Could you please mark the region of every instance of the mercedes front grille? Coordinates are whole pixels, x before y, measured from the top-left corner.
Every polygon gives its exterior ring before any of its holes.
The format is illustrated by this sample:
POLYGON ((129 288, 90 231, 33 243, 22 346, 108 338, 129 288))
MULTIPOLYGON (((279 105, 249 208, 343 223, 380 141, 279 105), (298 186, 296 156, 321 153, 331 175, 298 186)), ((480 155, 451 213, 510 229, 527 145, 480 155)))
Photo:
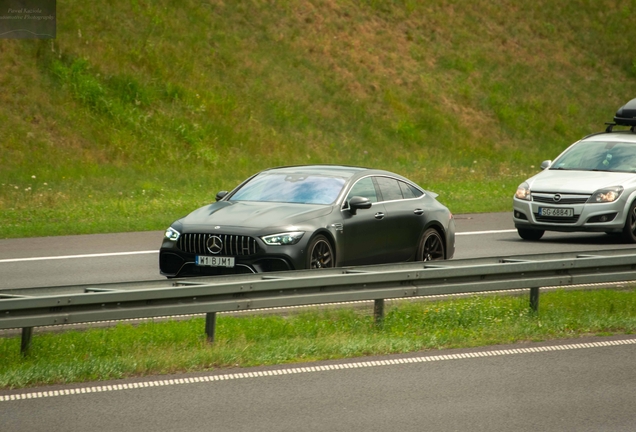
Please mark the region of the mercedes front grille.
POLYGON ((188 253, 207 255, 234 256, 248 256, 256 254, 259 249, 256 239, 248 236, 239 235, 217 234, 191 234, 187 233, 180 236, 178 240, 177 247, 181 250, 188 253), (215 246, 219 244, 218 239, 220 239, 220 249, 210 250, 209 246, 214 244, 215 246), (217 238, 216 242, 213 241, 213 237, 217 238))

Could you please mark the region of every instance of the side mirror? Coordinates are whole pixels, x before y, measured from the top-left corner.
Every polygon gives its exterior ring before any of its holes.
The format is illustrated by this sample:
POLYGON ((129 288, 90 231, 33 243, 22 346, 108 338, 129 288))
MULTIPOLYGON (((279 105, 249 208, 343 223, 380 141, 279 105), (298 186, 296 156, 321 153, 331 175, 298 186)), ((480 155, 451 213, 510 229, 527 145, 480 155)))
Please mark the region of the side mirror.
POLYGON ((216 194, 216 201, 219 201, 225 197, 228 193, 228 191, 221 191, 216 194))
POLYGON ((546 160, 542 162, 540 166, 541 170, 545 170, 545 169, 549 168, 552 162, 551 160, 546 160))
POLYGON ((352 215, 355 215, 359 209, 367 209, 371 208, 372 204, 368 198, 357 196, 353 196, 349 201, 349 210, 352 215))

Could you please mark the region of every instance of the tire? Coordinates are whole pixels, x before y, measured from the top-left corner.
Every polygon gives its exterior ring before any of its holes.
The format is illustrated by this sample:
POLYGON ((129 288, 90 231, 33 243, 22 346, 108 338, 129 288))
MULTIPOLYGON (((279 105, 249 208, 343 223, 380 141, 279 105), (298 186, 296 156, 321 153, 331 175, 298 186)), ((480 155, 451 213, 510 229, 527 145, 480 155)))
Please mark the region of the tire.
POLYGON ((318 235, 310 241, 307 251, 307 269, 332 268, 335 266, 335 256, 331 244, 327 238, 322 235, 318 235))
POLYGON ((630 206, 623 230, 622 234, 623 240, 627 243, 636 243, 636 200, 630 206))
POLYGON ((518 233, 521 238, 525 240, 533 241, 537 241, 541 239, 545 232, 544 230, 527 229, 519 228, 517 229, 518 233))
POLYGON ((433 228, 430 228, 425 231, 420 240, 416 258, 416 261, 422 261, 445 260, 445 247, 443 239, 437 230, 433 228))

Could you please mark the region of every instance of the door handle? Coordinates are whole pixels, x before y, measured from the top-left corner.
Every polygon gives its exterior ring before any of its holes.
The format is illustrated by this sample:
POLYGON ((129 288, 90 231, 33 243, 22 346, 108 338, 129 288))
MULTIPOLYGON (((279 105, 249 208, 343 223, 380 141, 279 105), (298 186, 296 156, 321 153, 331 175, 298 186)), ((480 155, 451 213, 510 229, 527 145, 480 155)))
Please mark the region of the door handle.
POLYGON ((379 213, 376 213, 374 217, 377 219, 383 219, 385 216, 385 214, 381 212, 377 212, 379 213))
POLYGON ((424 210, 419 208, 414 210, 414 214, 418 215, 422 215, 424 212, 424 210))

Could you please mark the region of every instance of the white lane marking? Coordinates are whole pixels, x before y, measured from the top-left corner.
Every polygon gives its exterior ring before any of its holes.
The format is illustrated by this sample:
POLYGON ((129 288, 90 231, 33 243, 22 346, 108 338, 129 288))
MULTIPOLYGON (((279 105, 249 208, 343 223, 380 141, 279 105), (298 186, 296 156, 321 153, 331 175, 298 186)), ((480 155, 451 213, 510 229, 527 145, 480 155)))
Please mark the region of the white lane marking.
POLYGON ((160 250, 152 250, 148 251, 142 251, 122 252, 108 253, 92 254, 74 255, 58 256, 36 257, 23 258, 7 259, 0 259, 0 263, 21 262, 30 261, 53 260, 69 259, 88 258, 110 257, 115 256, 121 256, 134 255, 145 254, 158 253, 160 250))
POLYGON ((455 234, 456 236, 469 235, 479 235, 488 234, 509 233, 513 233, 518 231, 515 229, 508 229, 506 230, 495 230, 485 231, 465 232, 456 232, 455 234))
MULTIPOLYGON (((158 250, 151 250, 147 251, 118 252, 112 253, 89 254, 77 255, 55 256, 21 258, 7 259, 0 259, 0 263, 10 263, 21 262, 36 261, 55 260, 70 259, 93 258, 120 256, 145 254, 158 253, 158 250)), ((509 233, 516 232, 515 228, 510 230, 498 230, 484 231, 466 232, 456 233, 456 236, 467 235, 479 235, 488 234, 509 233)))
POLYGON ((357 369, 369 367, 376 367, 415 363, 420 363, 512 355, 571 350, 609 347, 636 344, 636 338, 560 345, 559 344, 526 348, 522 347, 502 350, 489 350, 463 353, 427 356, 406 357, 393 359, 310 366, 251 372, 243 372, 183 378, 119 384, 115 385, 99 385, 91 387, 79 387, 60 390, 35 392, 15 393, 0 396, 0 402, 61 396, 90 393, 107 392, 136 389, 148 387, 171 386, 183 384, 254 378, 282 375, 309 373, 347 369, 357 369))

